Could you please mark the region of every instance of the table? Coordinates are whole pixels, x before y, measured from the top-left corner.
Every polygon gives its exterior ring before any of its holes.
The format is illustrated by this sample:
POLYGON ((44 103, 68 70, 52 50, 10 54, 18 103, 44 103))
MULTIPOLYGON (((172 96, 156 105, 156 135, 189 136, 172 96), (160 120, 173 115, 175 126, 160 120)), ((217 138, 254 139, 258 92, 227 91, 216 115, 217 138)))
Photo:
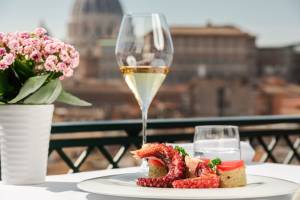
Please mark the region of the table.
MULTIPOLYGON (((47 176, 45 183, 39 185, 23 186, 17 186, 7 185, 0 183, 0 200, 17 200, 21 199, 36 200, 107 200, 128 200, 128 198, 111 197, 100 195, 92 194, 85 192, 81 191, 77 189, 76 184, 81 181, 87 179, 103 175, 109 175, 122 173, 129 172, 134 172, 139 168, 135 167, 127 168, 95 171, 72 174, 49 176, 47 176)), ((273 164, 269 163, 265 163, 261 164, 255 164, 247 166, 247 173, 255 175, 259 175, 270 176, 284 179, 296 182, 300 184, 300 166, 292 165, 273 164)), ((291 199, 291 196, 284 197, 280 197, 279 200, 287 199, 291 199)))

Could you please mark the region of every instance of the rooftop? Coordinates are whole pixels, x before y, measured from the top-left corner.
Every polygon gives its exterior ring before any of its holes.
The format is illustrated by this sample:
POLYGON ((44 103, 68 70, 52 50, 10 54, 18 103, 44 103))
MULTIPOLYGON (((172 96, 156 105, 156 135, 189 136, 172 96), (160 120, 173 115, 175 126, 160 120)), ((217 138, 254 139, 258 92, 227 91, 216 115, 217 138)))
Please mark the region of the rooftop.
POLYGON ((171 31, 172 35, 190 35, 192 36, 197 35, 201 35, 205 36, 207 35, 211 36, 212 35, 231 36, 248 36, 253 37, 255 36, 248 34, 250 33, 245 32, 237 27, 236 26, 228 25, 214 25, 210 23, 209 23, 205 26, 199 27, 193 26, 175 26, 171 27, 171 31))

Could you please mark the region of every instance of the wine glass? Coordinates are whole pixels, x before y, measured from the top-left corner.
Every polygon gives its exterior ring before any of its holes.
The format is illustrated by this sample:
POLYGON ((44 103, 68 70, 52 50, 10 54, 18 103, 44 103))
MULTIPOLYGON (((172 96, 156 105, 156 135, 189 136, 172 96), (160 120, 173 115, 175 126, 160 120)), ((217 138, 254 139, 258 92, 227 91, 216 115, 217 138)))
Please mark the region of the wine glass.
POLYGON ((169 29, 164 15, 156 13, 142 14, 126 14, 123 18, 117 40, 115 52, 118 64, 127 84, 134 95, 139 105, 142 112, 142 135, 143 137, 142 144, 147 143, 146 133, 147 115, 150 104, 167 75, 173 58, 173 45, 169 29))
POLYGON ((214 125, 212 126, 196 126, 195 130, 194 141, 194 156, 198 157, 203 158, 213 159, 217 157, 221 158, 223 160, 241 160, 240 141, 238 128, 237 126, 219 125, 214 125))

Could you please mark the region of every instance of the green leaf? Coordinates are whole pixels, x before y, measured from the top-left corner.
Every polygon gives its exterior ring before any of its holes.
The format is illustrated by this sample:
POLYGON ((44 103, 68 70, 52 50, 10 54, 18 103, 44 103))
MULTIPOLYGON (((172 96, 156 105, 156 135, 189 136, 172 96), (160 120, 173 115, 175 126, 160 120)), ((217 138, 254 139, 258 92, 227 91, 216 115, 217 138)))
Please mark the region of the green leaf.
POLYGON ((63 90, 62 89, 61 93, 57 99, 58 102, 60 102, 72 105, 79 106, 91 106, 91 104, 89 102, 82 100, 75 96, 74 96, 71 94, 63 90))
POLYGON ((175 148, 175 150, 179 152, 180 154, 180 155, 184 157, 185 156, 189 156, 185 149, 182 147, 176 145, 175 148))
POLYGON ((17 94, 21 86, 18 81, 18 80, 13 71, 10 68, 5 70, 0 70, 0 101, 5 102, 15 97, 17 94))
POLYGON ((0 105, 4 105, 5 103, 0 101, 0 105))
POLYGON ((217 167, 218 164, 219 166, 222 162, 220 158, 216 158, 214 159, 209 161, 208 165, 212 170, 216 171, 217 167))
POLYGON ((215 165, 217 165, 221 164, 221 159, 220 158, 216 158, 210 161, 215 165))
POLYGON ((24 82, 29 78, 34 76, 34 68, 35 64, 34 62, 30 60, 26 60, 25 58, 20 58, 16 59, 13 65, 13 68, 17 75, 19 79, 22 83, 24 82))
POLYGON ((17 103, 19 101, 23 99, 37 90, 44 84, 47 79, 49 75, 48 73, 47 75, 37 76, 29 78, 25 83, 20 90, 18 94, 15 98, 8 102, 9 103, 14 104, 12 103, 17 103))
POLYGON ((7 90, 8 81, 7 76, 7 71, 5 70, 6 71, 1 71, 0 69, 0 96, 3 96, 7 90))
POLYGON ((54 102, 58 97, 60 94, 62 90, 62 86, 60 80, 58 79, 54 79, 49 82, 34 93, 32 95, 25 99, 24 104, 50 104, 54 102))

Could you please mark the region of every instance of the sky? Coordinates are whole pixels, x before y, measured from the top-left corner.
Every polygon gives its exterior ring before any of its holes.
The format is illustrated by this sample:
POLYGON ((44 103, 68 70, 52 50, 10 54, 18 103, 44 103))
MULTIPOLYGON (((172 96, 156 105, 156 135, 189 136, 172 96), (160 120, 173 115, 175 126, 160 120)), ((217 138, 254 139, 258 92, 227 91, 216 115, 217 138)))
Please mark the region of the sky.
MULTIPOLYGON (((248 31, 256 36, 258 46, 277 46, 288 45, 296 42, 300 42, 300 0, 120 0, 125 12, 159 12, 165 14, 170 25, 199 26, 204 25, 209 21, 214 24, 230 24, 239 26, 243 30, 248 31)), ((75 0, 0 0, 0 31, 4 32, 22 30, 32 30, 39 25, 40 21, 44 21, 50 30, 52 35, 61 39, 67 39, 67 26, 72 6, 75 0)))

